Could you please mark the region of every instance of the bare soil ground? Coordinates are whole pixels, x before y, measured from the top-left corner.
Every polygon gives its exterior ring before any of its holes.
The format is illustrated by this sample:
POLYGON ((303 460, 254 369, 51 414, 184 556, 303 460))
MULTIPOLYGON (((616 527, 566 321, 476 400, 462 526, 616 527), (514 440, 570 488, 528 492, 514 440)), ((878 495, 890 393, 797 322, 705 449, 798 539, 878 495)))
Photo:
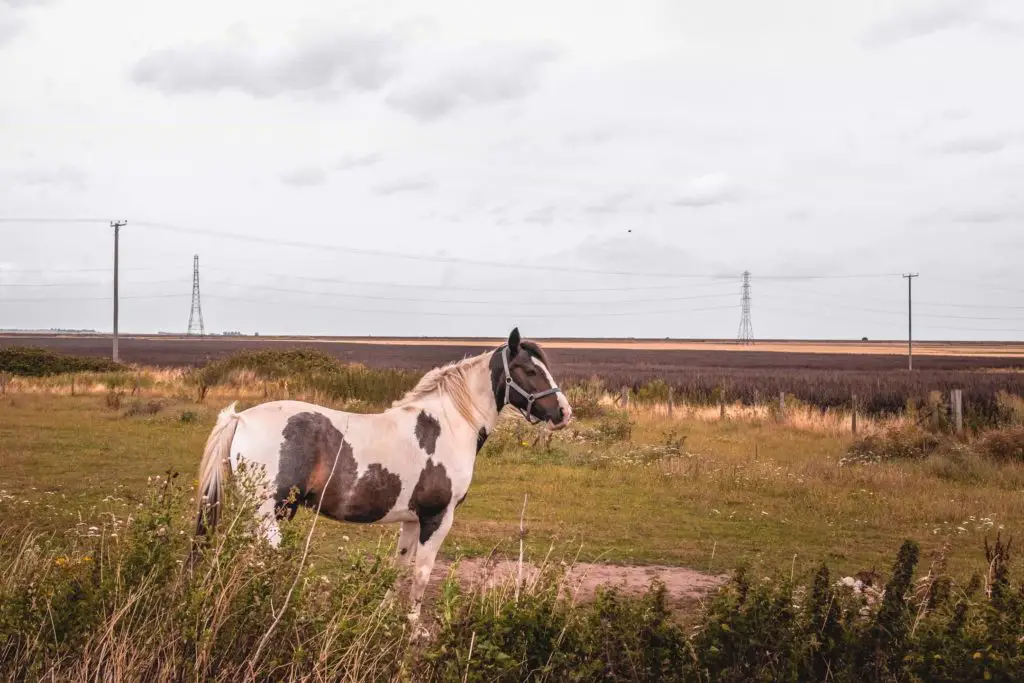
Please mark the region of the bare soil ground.
MULTIPOLYGON (((714 575, 682 567, 658 565, 622 565, 598 563, 575 563, 565 574, 565 596, 582 602, 593 599, 599 587, 615 587, 627 594, 637 596, 645 593, 655 578, 665 585, 669 605, 675 609, 684 609, 710 594, 728 580, 728 574, 714 575)), ((518 572, 518 563, 511 560, 494 560, 485 557, 463 558, 457 565, 456 576, 465 589, 513 586, 518 572)), ((434 592, 451 570, 451 563, 439 560, 435 565, 430 584, 434 592)), ((524 562, 523 571, 524 583, 528 584, 539 573, 536 564, 524 562)))

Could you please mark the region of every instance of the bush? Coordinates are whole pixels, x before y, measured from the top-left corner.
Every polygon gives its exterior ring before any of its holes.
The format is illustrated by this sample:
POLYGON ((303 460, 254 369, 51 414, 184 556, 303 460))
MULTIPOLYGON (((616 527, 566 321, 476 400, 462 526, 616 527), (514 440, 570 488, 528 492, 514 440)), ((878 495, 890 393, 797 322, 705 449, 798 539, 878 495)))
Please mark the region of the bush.
POLYGON ((0 349, 0 373, 9 373, 13 375, 38 377, 78 372, 115 372, 125 370, 124 366, 106 359, 68 355, 58 353, 41 348, 24 346, 9 346, 0 349))
POLYGON ((981 437, 978 447, 983 454, 995 460, 1006 462, 1024 462, 1024 425, 1005 429, 989 431, 981 437))
POLYGON ((850 445, 846 455, 839 464, 872 463, 903 459, 922 459, 934 453, 942 443, 941 439, 935 435, 916 428, 893 427, 881 435, 868 435, 860 438, 850 445))
POLYGON ((189 380, 196 388, 201 401, 209 387, 228 384, 238 385, 253 380, 263 383, 274 382, 299 392, 318 393, 330 399, 344 401, 357 399, 377 405, 387 404, 400 397, 415 385, 421 376, 417 372, 393 369, 370 369, 360 365, 342 363, 329 355, 315 350, 294 349, 278 350, 244 351, 211 363, 189 374, 189 380))

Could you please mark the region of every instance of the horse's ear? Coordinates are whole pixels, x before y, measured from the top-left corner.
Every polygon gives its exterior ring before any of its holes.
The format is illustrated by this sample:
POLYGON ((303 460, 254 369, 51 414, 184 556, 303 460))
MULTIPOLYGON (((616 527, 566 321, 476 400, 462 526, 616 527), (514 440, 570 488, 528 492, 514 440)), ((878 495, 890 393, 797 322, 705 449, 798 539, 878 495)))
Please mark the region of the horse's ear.
POLYGON ((512 331, 508 339, 508 346, 510 350, 510 355, 513 356, 518 353, 521 339, 518 327, 515 327, 512 331))

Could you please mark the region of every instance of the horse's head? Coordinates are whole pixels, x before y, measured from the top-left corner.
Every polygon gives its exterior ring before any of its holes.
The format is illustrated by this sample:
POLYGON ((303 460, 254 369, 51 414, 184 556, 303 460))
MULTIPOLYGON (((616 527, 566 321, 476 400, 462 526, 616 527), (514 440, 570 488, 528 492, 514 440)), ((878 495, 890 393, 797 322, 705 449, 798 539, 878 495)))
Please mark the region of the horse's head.
POLYGON ((490 363, 492 383, 499 411, 505 404, 510 404, 521 412, 531 423, 548 422, 553 429, 560 429, 570 422, 572 411, 571 406, 557 385, 551 373, 549 363, 537 343, 521 340, 518 328, 514 328, 507 342, 494 353, 490 363))

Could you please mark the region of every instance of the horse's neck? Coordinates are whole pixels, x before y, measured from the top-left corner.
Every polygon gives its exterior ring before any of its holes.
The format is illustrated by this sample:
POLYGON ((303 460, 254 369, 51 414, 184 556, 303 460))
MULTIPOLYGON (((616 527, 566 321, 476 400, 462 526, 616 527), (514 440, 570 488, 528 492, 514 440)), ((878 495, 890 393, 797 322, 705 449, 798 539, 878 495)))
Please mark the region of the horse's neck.
POLYGON ((484 429, 489 434, 493 431, 498 419, 498 412, 491 382, 490 369, 487 363, 479 363, 467 375, 467 387, 472 400, 472 406, 466 417, 462 414, 452 396, 446 392, 436 391, 407 405, 422 409, 433 414, 438 414, 455 434, 456 440, 472 446, 474 454, 480 430, 484 429))

